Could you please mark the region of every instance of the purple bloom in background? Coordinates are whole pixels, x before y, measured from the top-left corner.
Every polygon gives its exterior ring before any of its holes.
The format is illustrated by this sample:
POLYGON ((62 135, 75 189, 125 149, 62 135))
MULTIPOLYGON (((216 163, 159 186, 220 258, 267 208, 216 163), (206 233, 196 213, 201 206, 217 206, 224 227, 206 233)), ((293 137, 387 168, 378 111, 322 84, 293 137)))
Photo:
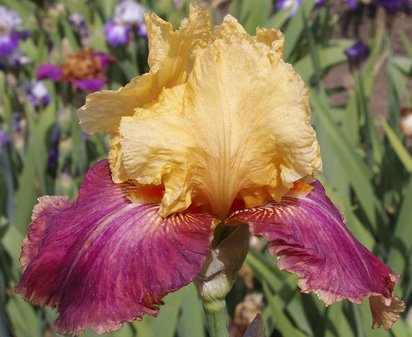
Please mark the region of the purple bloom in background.
POLYGON ((68 21, 69 23, 73 28, 73 29, 79 33, 81 37, 86 38, 89 34, 88 28, 86 22, 81 14, 77 13, 73 13, 68 17, 68 21))
POLYGON ((315 3, 315 7, 318 8, 326 5, 327 1, 328 0, 316 0, 315 3))
MULTIPOLYGON (((278 0, 276 4, 276 8, 279 10, 282 10, 287 8, 291 8, 291 10, 289 14, 289 16, 294 16, 299 8, 303 4, 304 0, 278 0)), ((315 7, 317 8, 326 5, 327 0, 316 0, 315 3, 315 7)))
POLYGON ((20 37, 20 34, 17 30, 20 25, 22 21, 19 15, 14 11, 10 10, 0 5, 0 56, 6 57, 12 55, 14 51, 18 48, 19 43, 19 39, 25 37, 25 36, 20 37))
POLYGON ((124 0, 119 3, 115 10, 114 21, 127 25, 139 25, 144 24, 144 18, 145 8, 141 5, 132 0, 124 0))
POLYGON ((49 79, 58 82, 70 82, 73 88, 93 92, 101 89, 107 81, 104 75, 104 71, 110 64, 114 62, 115 58, 112 56, 103 52, 96 52, 91 49, 83 49, 75 54, 66 56, 65 61, 62 65, 56 65, 49 63, 42 64, 36 71, 36 80, 49 79))
POLYGON ((345 1, 351 11, 352 10, 358 9, 357 8, 359 4, 359 1, 357 0, 345 0, 345 1))
POLYGON ((112 46, 115 47, 122 45, 128 44, 129 43, 131 27, 127 25, 125 25, 119 24, 112 20, 109 20, 105 25, 104 29, 104 33, 107 43, 112 46))
POLYGON ((10 143, 10 139, 6 125, 2 125, 4 126, 0 128, 0 149, 5 147, 10 143))
POLYGON ((22 119, 22 115, 19 113, 13 113, 12 116, 13 132, 17 133, 22 131, 22 126, 21 128, 20 122, 22 119))
POLYGON ((145 29, 141 28, 144 24, 144 18, 145 8, 141 5, 131 0, 123 0, 116 7, 114 17, 106 23, 104 31, 106 40, 109 45, 115 47, 129 43, 131 28, 135 27, 137 36, 142 37, 146 37, 147 33, 145 29))
POLYGON ((27 30, 21 30, 23 31, 19 31, 17 32, 19 39, 24 41, 30 36, 30 32, 27 30))
POLYGON ((84 91, 94 92, 99 90, 105 85, 106 81, 104 78, 95 78, 97 79, 89 78, 85 78, 87 79, 73 81, 73 87, 77 89, 86 90, 84 91))
POLYGON ((55 81, 59 80, 63 77, 63 73, 60 66, 48 63, 45 63, 40 66, 37 70, 36 75, 36 79, 50 79, 55 81))
POLYGON ((142 24, 136 27, 136 34, 138 37, 142 37, 147 38, 147 30, 145 25, 143 24, 142 24))
POLYGON ((369 55, 370 51, 369 47, 363 43, 359 41, 353 45, 345 50, 345 55, 347 56, 350 63, 355 66, 359 66, 364 60, 366 60, 369 55))
POLYGON ((19 39, 17 34, 3 34, 5 35, 0 35, 0 56, 10 56, 18 47, 19 42, 18 44, 19 39))
POLYGON ((54 145, 50 148, 48 155, 48 168, 51 169, 55 168, 56 167, 58 163, 58 159, 59 155, 58 146, 54 145))
POLYGON ((389 12, 394 12, 399 9, 400 9, 404 1, 405 0, 377 0, 377 4, 381 5, 383 7, 389 12))
POLYGON ((291 16, 295 15, 300 6, 302 5, 304 0, 278 0, 276 4, 276 8, 279 10, 281 10, 292 7, 291 8, 291 12, 290 10, 289 16, 291 16))
POLYGON ((18 48, 14 50, 12 54, 4 57, 0 57, 0 70, 5 71, 9 67, 18 68, 30 63, 31 63, 31 59, 28 57, 22 54, 19 48, 18 48))
POLYGON ((58 163, 59 152, 58 147, 61 133, 59 128, 56 124, 52 129, 51 134, 51 145, 48 156, 48 169, 52 169, 56 167, 58 163))
POLYGON ((13 67, 20 67, 25 65, 31 63, 31 59, 27 56, 22 54, 19 48, 15 50, 14 51, 7 59, 8 64, 13 67))
POLYGON ((109 54, 102 52, 96 51, 98 52, 93 52, 93 57, 99 59, 100 63, 100 67, 105 68, 107 67, 115 61, 115 58, 109 54))
POLYGON ((41 81, 33 81, 27 88, 27 95, 29 100, 35 108, 38 108, 46 106, 49 104, 51 99, 50 96, 48 89, 45 84, 41 81))

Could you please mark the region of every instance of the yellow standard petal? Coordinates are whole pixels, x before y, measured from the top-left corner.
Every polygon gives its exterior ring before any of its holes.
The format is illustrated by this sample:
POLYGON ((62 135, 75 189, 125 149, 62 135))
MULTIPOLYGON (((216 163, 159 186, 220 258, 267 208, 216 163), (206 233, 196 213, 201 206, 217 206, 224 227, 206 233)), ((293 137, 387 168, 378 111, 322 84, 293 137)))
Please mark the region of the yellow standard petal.
POLYGON ((105 90, 87 95, 86 104, 78 110, 80 123, 84 131, 90 133, 101 131, 114 133, 118 131, 120 117, 133 115, 134 109, 155 104, 159 95, 163 89, 184 83, 191 70, 198 49, 207 44, 211 38, 210 27, 210 18, 207 10, 202 8, 198 5, 192 3, 189 18, 183 20, 180 30, 174 31, 170 23, 166 22, 153 13, 145 14, 145 21, 148 33, 150 54, 149 58, 150 72, 141 76, 133 78, 130 83, 116 91, 105 90))
POLYGON ((164 90, 158 103, 146 109, 139 109, 133 117, 123 118, 120 127, 121 143, 125 168, 129 177, 142 184, 164 184, 165 192, 162 202, 161 215, 166 216, 174 212, 184 210, 192 203, 209 207, 218 216, 224 219, 235 198, 242 198, 247 207, 254 207, 272 199, 279 200, 292 187, 294 182, 310 178, 322 168, 315 132, 310 124, 310 113, 307 94, 302 81, 293 68, 282 60, 280 51, 284 40, 279 31, 260 31, 255 38, 249 37, 230 19, 231 33, 210 43, 198 53, 187 83, 171 90, 164 90))

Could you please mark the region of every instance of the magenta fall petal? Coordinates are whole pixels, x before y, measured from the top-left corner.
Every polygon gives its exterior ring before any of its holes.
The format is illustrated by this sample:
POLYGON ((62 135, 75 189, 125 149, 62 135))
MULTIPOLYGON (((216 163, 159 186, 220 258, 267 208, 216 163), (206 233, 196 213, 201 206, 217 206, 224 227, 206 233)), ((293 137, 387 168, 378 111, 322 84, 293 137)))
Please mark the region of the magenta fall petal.
POLYGON ((348 299, 355 303, 361 303, 364 297, 369 297, 373 320, 373 328, 383 325, 386 330, 394 323, 406 306, 401 300, 396 297, 392 296, 393 287, 399 282, 399 277, 355 239, 348 229, 341 214, 326 195, 322 186, 319 182, 315 182, 313 191, 303 198, 285 197, 279 202, 271 202, 261 207, 236 211, 229 217, 229 221, 239 221, 249 223, 251 232, 255 235, 265 237, 270 244, 269 250, 271 254, 279 256, 278 264, 280 269, 295 273, 299 275, 298 285, 304 293, 314 292, 328 305, 343 299, 348 299))
POLYGON ((171 216, 166 219, 160 217, 158 205, 133 203, 125 196, 136 188, 131 184, 113 184, 106 159, 94 165, 86 175, 77 200, 72 203, 65 197, 42 197, 33 212, 32 222, 24 242, 21 258, 24 274, 16 289, 25 299, 42 306, 49 305, 57 308, 60 314, 54 325, 60 333, 78 334, 88 327, 99 333, 116 330, 125 322, 140 318, 144 314, 156 315, 163 296, 184 286, 195 278, 208 253, 212 233, 211 224, 214 217, 204 214, 182 214, 171 216))

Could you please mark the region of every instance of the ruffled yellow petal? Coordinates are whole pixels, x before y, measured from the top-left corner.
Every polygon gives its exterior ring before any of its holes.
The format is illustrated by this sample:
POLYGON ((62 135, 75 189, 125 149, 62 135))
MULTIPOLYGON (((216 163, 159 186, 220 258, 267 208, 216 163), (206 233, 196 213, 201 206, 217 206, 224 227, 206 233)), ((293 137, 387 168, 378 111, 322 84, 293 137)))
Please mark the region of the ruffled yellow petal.
POLYGON ((229 36, 235 34, 243 34, 249 38, 251 37, 249 35, 243 27, 238 21, 237 19, 230 15, 226 15, 220 25, 215 26, 215 30, 216 38, 221 39, 229 36))
POLYGON ((109 154, 108 159, 110 167, 112 174, 112 178, 113 182, 118 184, 125 182, 129 180, 128 175, 124 167, 123 161, 121 157, 122 153, 120 141, 120 136, 117 132, 116 134, 112 135, 110 139, 109 148, 109 154))
POLYGON ((121 117, 134 114, 134 109, 150 102, 157 98, 156 85, 156 73, 147 73, 142 76, 133 78, 130 83, 116 91, 108 90, 92 93, 87 96, 85 105, 78 109, 78 114, 81 126, 85 132, 92 133, 100 131, 111 132, 113 133, 118 131, 118 127, 121 117))
POLYGON ((155 71, 158 69, 165 70, 162 76, 169 77, 165 82, 170 82, 177 84, 183 83, 192 69, 194 60, 198 49, 204 47, 212 38, 210 31, 210 17, 208 11, 195 2, 190 5, 189 17, 183 20, 179 29, 175 33, 170 23, 164 21, 153 13, 147 14, 145 18, 148 32, 149 44, 149 56, 148 61, 151 71, 155 71))
POLYGON ((134 116, 123 118, 120 125, 121 143, 125 168, 129 178, 140 184, 164 185, 165 191, 162 202, 162 208, 161 212, 165 215, 186 209, 191 205, 191 193, 186 193, 190 187, 185 182, 191 182, 188 162, 191 156, 191 150, 195 145, 192 135, 187 129, 187 124, 182 113, 182 107, 185 84, 169 89, 165 89, 159 97, 159 102, 147 110, 143 109, 138 110, 134 116), (167 211, 163 211, 166 207, 167 211))
POLYGON ((163 88, 169 88, 184 83, 193 66, 194 60, 199 49, 205 46, 211 40, 210 25, 210 19, 207 10, 203 9, 198 5, 191 4, 189 18, 183 20, 180 30, 173 31, 171 25, 167 23, 154 14, 147 14, 145 18, 148 32, 150 53, 149 58, 150 72, 141 76, 133 78, 129 84, 116 91, 106 90, 88 95, 85 105, 78 110, 81 127, 88 133, 100 131, 117 132, 121 117, 133 115, 134 109, 154 104, 163 88))
POLYGON ((267 42, 271 36, 282 38, 278 33, 262 32, 259 38, 245 38, 243 31, 234 33, 216 40, 198 53, 193 69, 186 84, 176 89, 163 91, 161 100, 154 106, 138 111, 133 118, 123 118, 120 129, 124 164, 129 177, 143 184, 164 184, 165 190, 161 211, 164 216, 187 208, 191 202, 198 205, 206 202, 215 214, 223 218, 237 196, 241 196, 248 207, 257 206, 271 199, 279 200, 291 188, 295 182, 317 173, 321 167, 319 148, 314 131, 310 124, 310 113, 306 91, 302 81, 290 65, 284 63, 279 52, 279 44, 267 42))
POLYGON ((277 29, 273 29, 259 28, 256 29, 256 36, 252 37, 248 34, 241 24, 237 20, 237 19, 230 15, 224 17, 222 24, 215 27, 216 39, 222 39, 231 35, 236 34, 241 34, 246 39, 253 39, 254 41, 266 44, 271 49, 281 54, 283 53, 284 43, 284 37, 281 31, 277 29))
POLYGON ((256 38, 255 36, 256 41, 264 43, 268 46, 273 50, 281 54, 283 54, 284 46, 284 37, 281 31, 276 29, 257 28, 256 33, 256 38))

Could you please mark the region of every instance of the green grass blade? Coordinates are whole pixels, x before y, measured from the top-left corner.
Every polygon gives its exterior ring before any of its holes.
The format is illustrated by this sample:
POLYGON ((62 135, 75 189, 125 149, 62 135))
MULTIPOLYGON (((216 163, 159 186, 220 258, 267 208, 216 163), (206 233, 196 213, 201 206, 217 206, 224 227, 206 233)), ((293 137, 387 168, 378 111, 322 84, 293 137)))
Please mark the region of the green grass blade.
POLYGON ((295 327, 287 316, 283 311, 281 301, 277 295, 272 294, 267 284, 263 282, 264 293, 276 322, 276 328, 280 331, 283 337, 284 336, 307 337, 308 335, 304 333, 295 327))
POLYGON ((181 313, 178 324, 178 329, 177 329, 179 337, 205 337, 205 326, 204 315, 201 301, 198 296, 196 288, 193 284, 190 284, 181 290, 185 293, 184 294, 181 313))
POLYGON ((376 222, 376 212, 380 209, 378 201, 376 197, 370 181, 372 177, 371 173, 366 165, 348 142, 345 136, 333 121, 329 114, 327 106, 318 93, 310 89, 311 102, 321 126, 327 134, 329 141, 335 146, 336 154, 341 160, 341 164, 345 167, 345 171, 348 172, 348 178, 359 199, 359 201, 374 230, 377 231, 376 222))
POLYGON ((381 124, 389 141, 389 142, 400 160, 403 164, 406 170, 410 173, 412 173, 412 157, 407 150, 403 145, 401 141, 398 137, 395 132, 389 125, 385 120, 380 120, 381 124))
POLYGON ((412 178, 410 178, 407 187, 406 187, 404 196, 397 220, 392 239, 392 244, 389 253, 388 263, 396 272, 403 273, 407 262, 410 258, 409 253, 412 248, 412 228, 411 224, 412 214, 412 178))

